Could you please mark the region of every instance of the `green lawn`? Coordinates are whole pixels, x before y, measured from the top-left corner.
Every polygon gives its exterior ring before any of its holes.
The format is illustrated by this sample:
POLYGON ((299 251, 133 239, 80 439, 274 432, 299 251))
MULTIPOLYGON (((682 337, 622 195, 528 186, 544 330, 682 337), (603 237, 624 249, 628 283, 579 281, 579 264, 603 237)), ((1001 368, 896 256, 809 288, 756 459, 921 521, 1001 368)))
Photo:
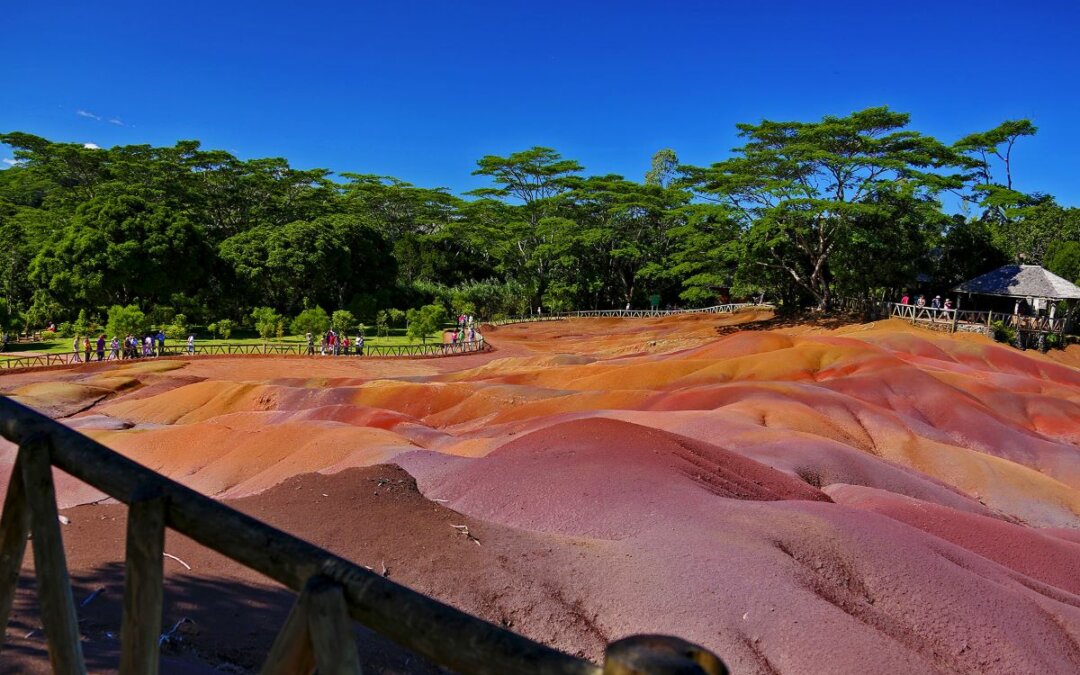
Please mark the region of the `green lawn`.
MULTIPOLYGON (((57 338, 52 340, 28 343, 8 343, 3 350, 4 354, 14 356, 22 352, 45 353, 59 353, 72 351, 72 338, 57 338)), ((302 344, 306 342, 304 336, 297 335, 276 339, 264 340, 258 337, 232 337, 228 340, 196 338, 196 345, 253 344, 302 344)), ((404 329, 391 330, 391 335, 385 337, 365 336, 365 346, 413 345, 423 343, 419 340, 412 340, 404 335, 404 329)), ((186 340, 178 340, 166 339, 166 348, 186 345, 186 340)), ((442 340, 438 333, 428 338, 427 343, 438 343, 442 340)), ((349 337, 351 345, 356 336, 352 333, 349 337)), ((96 337, 92 341, 96 348, 96 337)), ((320 342, 316 339, 316 350, 320 342)))

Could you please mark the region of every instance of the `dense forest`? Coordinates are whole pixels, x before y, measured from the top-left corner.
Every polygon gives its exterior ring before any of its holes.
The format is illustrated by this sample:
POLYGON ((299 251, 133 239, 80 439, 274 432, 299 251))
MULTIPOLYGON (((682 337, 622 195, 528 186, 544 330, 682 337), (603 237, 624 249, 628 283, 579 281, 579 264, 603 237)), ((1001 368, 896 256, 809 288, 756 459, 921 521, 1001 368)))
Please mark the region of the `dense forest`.
POLYGON ((253 308, 268 307, 288 318, 310 308, 343 309, 370 323, 380 311, 436 304, 488 318, 541 306, 548 310, 646 305, 657 294, 663 305, 714 305, 720 297, 762 295, 787 307, 828 308, 834 297, 892 294, 915 287, 940 290, 1008 261, 1038 263, 1071 280, 1080 280, 1080 209, 1060 207, 1050 195, 1021 193, 1014 188, 1013 147, 1037 130, 1028 120, 1015 121, 947 143, 911 129, 908 115, 883 108, 871 109, 812 122, 765 122, 738 125, 740 145, 724 160, 705 167, 681 165, 673 150, 659 150, 641 181, 614 175, 588 175, 579 163, 543 147, 479 159, 474 174, 488 178, 489 186, 460 196, 384 176, 296 169, 280 158, 246 160, 185 140, 169 148, 138 145, 98 149, 15 132, 0 136, 15 152, 15 165, 0 172, 0 316, 9 328, 25 329, 87 317, 102 323, 111 306, 137 306, 155 326, 182 314, 191 326, 223 321, 250 323, 253 308))

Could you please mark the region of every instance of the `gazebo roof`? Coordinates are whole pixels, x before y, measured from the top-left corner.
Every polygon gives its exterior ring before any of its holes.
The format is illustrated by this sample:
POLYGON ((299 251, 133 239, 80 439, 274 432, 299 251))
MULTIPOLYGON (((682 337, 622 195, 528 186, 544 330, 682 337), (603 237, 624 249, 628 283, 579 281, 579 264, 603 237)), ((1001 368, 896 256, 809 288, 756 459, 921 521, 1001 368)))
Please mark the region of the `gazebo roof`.
POLYGON ((953 291, 985 295, 1058 299, 1080 299, 1080 287, 1060 277, 1037 265, 1007 265, 956 286, 953 291))

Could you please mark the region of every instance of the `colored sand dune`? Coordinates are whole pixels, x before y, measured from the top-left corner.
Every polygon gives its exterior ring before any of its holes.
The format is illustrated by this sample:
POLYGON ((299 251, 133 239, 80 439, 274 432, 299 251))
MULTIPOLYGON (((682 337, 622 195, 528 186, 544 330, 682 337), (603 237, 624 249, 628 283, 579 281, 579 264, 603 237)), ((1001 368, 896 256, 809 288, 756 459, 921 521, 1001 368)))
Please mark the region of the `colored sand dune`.
MULTIPOLYGON (((931 672, 956 673, 1071 673, 1080 670, 1080 377, 1073 351, 1050 358, 1004 348, 973 336, 943 337, 896 323, 752 331, 767 313, 640 320, 580 320, 504 326, 485 332, 496 352, 435 361, 235 359, 9 377, 0 387, 143 464, 371 567, 388 566, 391 577, 561 649, 597 659, 606 642, 631 633, 665 631, 713 648, 738 673, 931 672), (467 524, 472 539, 450 525, 467 524)), ((195 652, 169 656, 179 663, 256 668, 288 604, 282 597, 264 603, 268 619, 240 637, 195 607, 210 587, 229 589, 235 605, 269 592, 263 581, 177 537, 169 541, 193 568, 166 568, 178 598, 166 610, 167 625, 185 612, 208 627, 191 639, 195 652)), ((108 586, 108 562, 122 560, 122 506, 80 506, 101 497, 64 479, 58 489, 73 525, 65 530, 75 578, 108 586)), ((88 644, 109 655, 110 604, 87 620, 88 644)), ((39 638, 14 638, 13 647, 31 669, 44 644, 39 638)), ((372 648, 388 669, 422 670, 374 643, 372 648)), ((33 627, 32 603, 22 602, 16 624, 33 627)), ((0 449, 0 470, 5 479, 14 454, 0 449)))

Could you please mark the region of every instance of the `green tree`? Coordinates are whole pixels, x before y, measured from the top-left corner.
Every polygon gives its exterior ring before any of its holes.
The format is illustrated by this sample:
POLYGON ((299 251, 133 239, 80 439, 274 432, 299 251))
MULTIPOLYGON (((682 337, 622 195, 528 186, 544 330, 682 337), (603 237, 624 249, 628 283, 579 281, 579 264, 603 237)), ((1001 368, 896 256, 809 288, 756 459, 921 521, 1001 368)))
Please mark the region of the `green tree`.
POLYGON ((645 175, 645 183, 652 186, 667 187, 678 176, 679 162, 676 153, 671 149, 661 149, 653 155, 650 169, 645 175))
POLYGON ((6 300, 0 297, 0 330, 6 336, 9 331, 18 329, 22 319, 17 312, 10 306, 6 300))
POLYGON ((319 306, 303 310, 294 318, 291 325, 291 329, 294 334, 302 334, 311 333, 316 336, 327 332, 331 326, 331 320, 326 311, 319 306))
POLYGON ((332 324, 336 330, 349 332, 357 328, 358 322, 353 313, 347 310, 335 310, 332 315, 332 324))
MULTIPOLYGON (((729 203, 741 216, 749 231, 740 264, 768 268, 784 276, 812 298, 819 309, 829 308, 834 272, 830 266, 841 247, 858 245, 854 233, 866 222, 887 223, 896 217, 896 205, 932 199, 943 189, 961 187, 961 175, 941 175, 933 170, 959 163, 957 154, 936 140, 907 129, 910 116, 881 107, 859 111, 845 117, 828 116, 817 122, 773 122, 737 125, 746 144, 736 150, 736 156, 705 169, 688 170, 703 195, 729 203)), ((875 229, 863 230, 875 237, 875 229)))
POLYGON ((1047 255, 1046 267, 1051 272, 1068 280, 1080 285, 1080 241, 1073 240, 1059 242, 1052 246, 1047 255))
POLYGON ((201 262, 204 258, 204 242, 195 226, 183 215, 133 196, 122 195, 95 198, 78 207, 69 227, 62 230, 56 242, 39 253, 30 266, 30 281, 48 290, 69 307, 77 305, 131 304, 136 298, 149 305, 165 302, 174 292, 197 288, 201 274, 201 262))
POLYGON ((163 327, 163 331, 168 338, 177 340, 186 338, 188 334, 189 328, 186 315, 177 312, 169 324, 163 327))
POLYGON ((934 277, 940 287, 949 288, 1009 263, 1009 257, 995 244, 992 226, 984 220, 970 220, 958 215, 953 217, 939 244, 934 277))
POLYGON ((81 335, 86 335, 90 333, 92 329, 92 324, 88 318, 85 309, 80 309, 77 318, 72 327, 76 334, 81 335))
POLYGON ((222 339, 229 340, 233 331, 237 325, 233 320, 227 319, 221 319, 208 327, 213 331, 220 335, 222 339))
POLYGON ((1007 120, 991 130, 966 136, 954 144, 953 148, 968 158, 966 166, 970 171, 968 178, 972 186, 973 199, 986 209, 984 215, 992 220, 1003 222, 1012 220, 1020 215, 1024 207, 1031 203, 1028 196, 1014 189, 1012 150, 1020 138, 1036 135, 1037 129, 1029 119, 1007 120), (995 170, 1003 174, 1004 180, 995 179, 995 170))
POLYGON ((278 323, 282 317, 273 309, 269 307, 258 307, 253 309, 250 315, 253 321, 256 330, 260 336, 265 340, 275 335, 278 323))
POLYGON ((407 335, 412 339, 420 338, 425 344, 427 338, 441 327, 446 317, 445 310, 442 305, 430 304, 417 309, 410 309, 407 313, 407 335))
POLYGON ((112 336, 138 335, 147 328, 145 314, 134 304, 125 306, 114 305, 109 308, 107 316, 106 332, 112 336))

